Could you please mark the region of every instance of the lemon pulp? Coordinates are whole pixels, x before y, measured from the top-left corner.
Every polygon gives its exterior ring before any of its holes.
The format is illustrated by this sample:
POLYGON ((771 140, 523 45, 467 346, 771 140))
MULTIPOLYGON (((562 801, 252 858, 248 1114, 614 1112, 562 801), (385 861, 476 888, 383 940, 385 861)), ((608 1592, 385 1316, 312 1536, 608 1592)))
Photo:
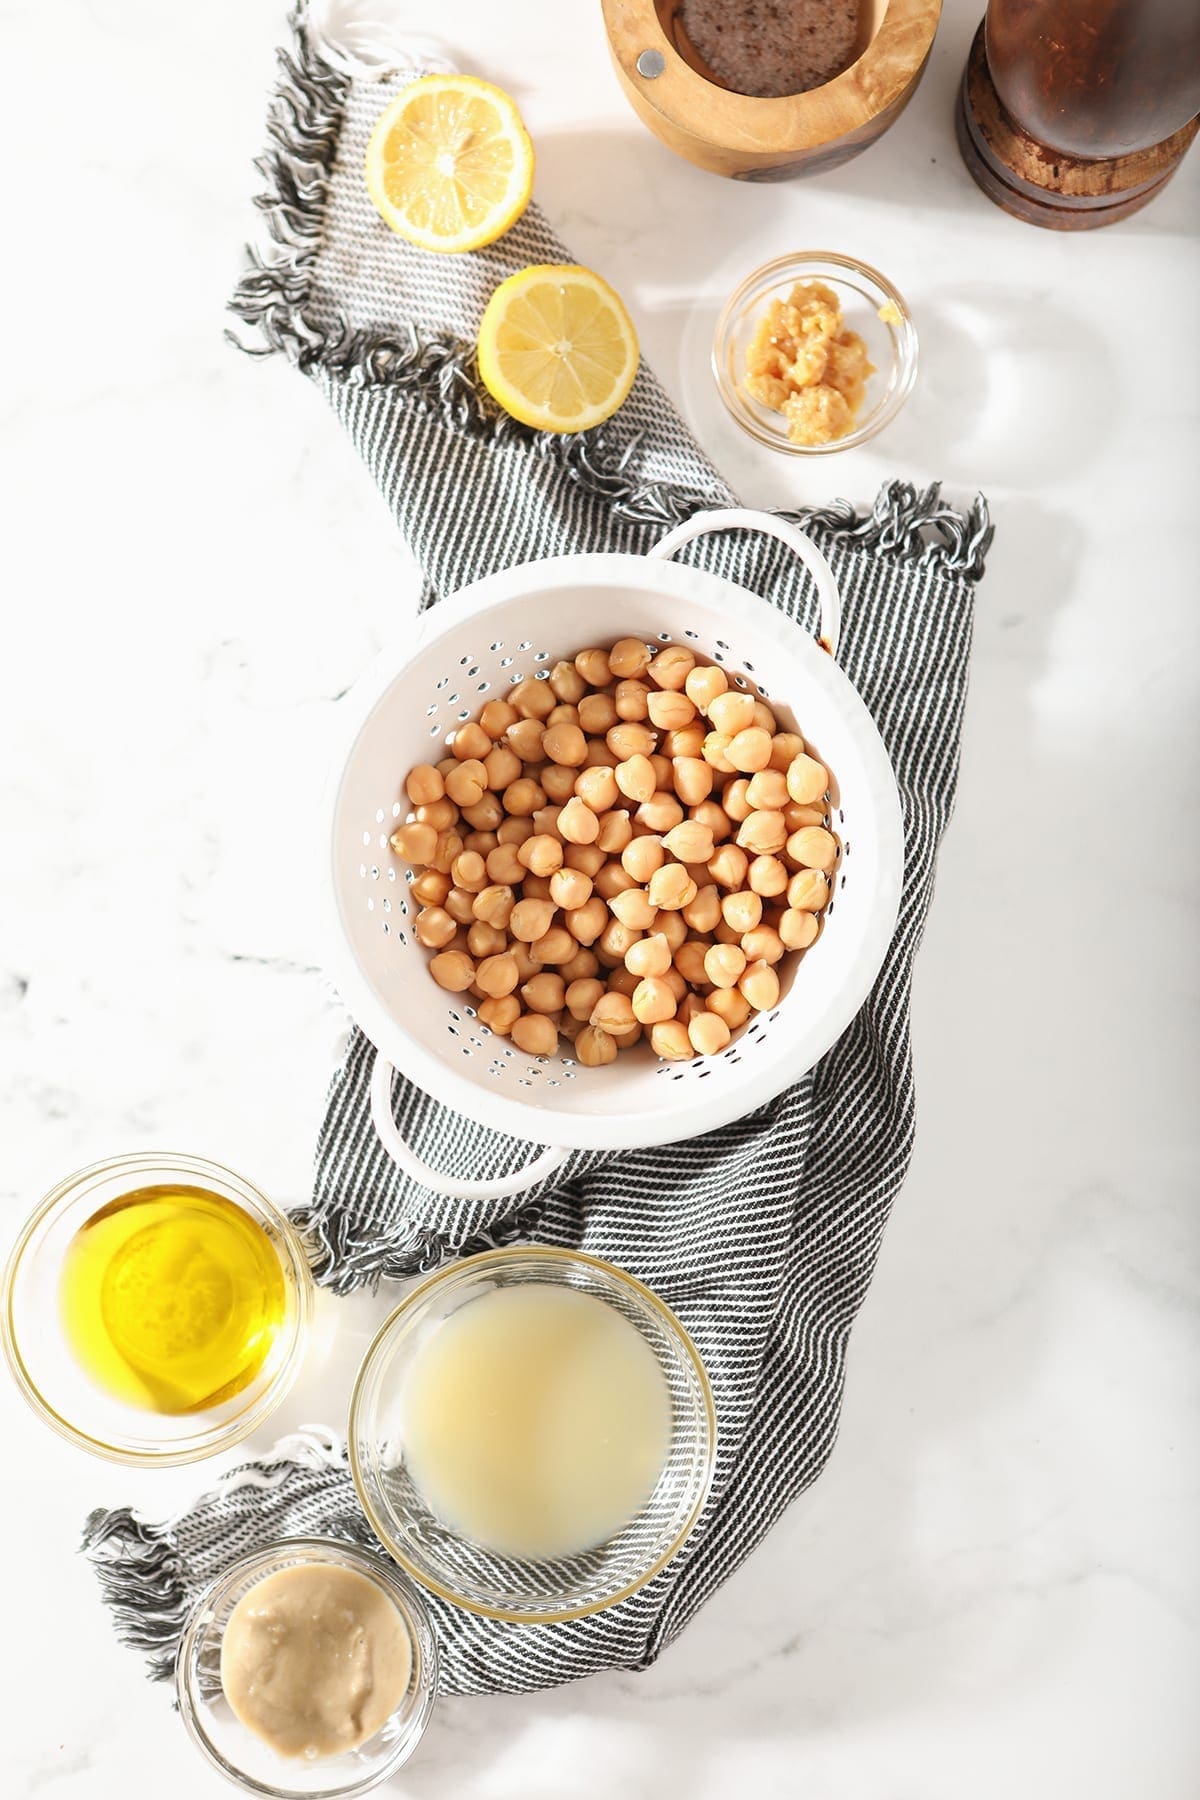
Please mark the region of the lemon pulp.
POLYGON ((632 322, 618 295, 598 274, 579 265, 534 265, 508 278, 495 289, 483 313, 478 340, 479 372, 485 386, 502 407, 527 425, 559 432, 575 432, 594 426, 613 414, 627 396, 638 369, 638 342, 632 322))
POLYGON ((207 1189, 163 1186, 139 1189, 110 1202, 82 1226, 67 1249, 60 1285, 60 1302, 66 1336, 79 1363, 97 1384, 123 1402, 168 1415, 207 1409, 243 1391, 261 1371, 287 1314, 288 1294, 278 1255, 264 1228, 234 1202, 207 1189))

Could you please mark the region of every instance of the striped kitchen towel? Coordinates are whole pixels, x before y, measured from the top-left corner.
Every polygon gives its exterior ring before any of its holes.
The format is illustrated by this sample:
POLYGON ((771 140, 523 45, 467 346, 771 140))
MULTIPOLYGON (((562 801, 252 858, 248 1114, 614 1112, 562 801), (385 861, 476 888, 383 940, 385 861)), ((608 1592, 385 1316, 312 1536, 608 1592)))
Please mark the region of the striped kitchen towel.
MULTIPOLYGON (((719 1462, 709 1505, 684 1551, 644 1589, 605 1613, 569 1623, 520 1627, 482 1619, 429 1596, 448 1692, 537 1689, 608 1667, 643 1667, 658 1655, 824 1465, 836 1433, 849 1331, 871 1276, 883 1229, 912 1154, 914 1119, 909 1027, 910 973, 931 897, 937 847, 953 806, 974 597, 992 531, 982 497, 964 511, 894 480, 864 516, 846 503, 798 515, 830 559, 842 589, 844 620, 840 661, 877 721, 899 781, 906 833, 904 896, 894 940, 869 1002, 814 1072, 754 1114, 699 1139, 639 1152, 575 1153, 556 1175, 519 1201, 473 1206, 439 1200, 401 1175, 380 1148, 368 1115, 372 1046, 354 1030, 319 1133, 313 1201, 303 1214, 321 1280, 337 1291, 430 1269, 446 1258, 517 1237, 579 1247, 627 1268, 677 1309, 709 1368, 719 1413, 719 1462)), ((232 308, 263 354, 282 353, 322 389, 368 466, 424 572, 428 604, 488 571, 531 558, 583 550, 641 551, 694 510, 738 502, 698 449, 647 367, 612 422, 575 438, 536 433, 497 413, 477 379, 471 347, 484 302, 500 278, 529 263, 571 260, 535 206, 497 245, 467 257, 428 256, 399 240, 375 216, 361 174, 370 125, 408 74, 366 75, 307 28, 301 13, 271 115, 262 209, 271 235, 237 289, 232 308)), ((86 1540, 122 1633, 166 1673, 184 1611, 200 1586, 239 1552, 280 1534, 328 1531, 369 1541, 338 1441, 308 1439, 236 1473, 169 1526, 151 1526, 126 1510, 92 1515, 86 1540)), ((428 1099, 399 1078, 394 1103, 417 1154, 466 1176, 518 1166, 528 1153, 428 1099)), ((811 627, 815 595, 791 554, 770 540, 738 533, 693 542, 683 556, 761 593, 811 627)))

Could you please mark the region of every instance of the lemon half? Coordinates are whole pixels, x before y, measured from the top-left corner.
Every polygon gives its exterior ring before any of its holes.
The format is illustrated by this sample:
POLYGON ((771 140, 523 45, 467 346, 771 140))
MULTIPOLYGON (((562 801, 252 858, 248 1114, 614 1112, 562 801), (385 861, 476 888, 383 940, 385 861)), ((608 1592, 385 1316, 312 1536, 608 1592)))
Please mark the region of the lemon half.
POLYGON ((445 253, 476 250, 496 240, 515 223, 529 204, 534 174, 534 150, 514 101, 500 89, 478 78, 453 74, 434 74, 420 78, 404 89, 377 119, 366 153, 366 181, 371 200, 387 224, 402 237, 426 249, 445 253))
POLYGON ((638 368, 639 350, 635 330, 621 299, 601 277, 580 265, 534 265, 506 279, 493 293, 484 312, 478 339, 479 373, 487 389, 504 409, 529 426, 565 433, 582 431, 612 416, 628 394, 638 368))

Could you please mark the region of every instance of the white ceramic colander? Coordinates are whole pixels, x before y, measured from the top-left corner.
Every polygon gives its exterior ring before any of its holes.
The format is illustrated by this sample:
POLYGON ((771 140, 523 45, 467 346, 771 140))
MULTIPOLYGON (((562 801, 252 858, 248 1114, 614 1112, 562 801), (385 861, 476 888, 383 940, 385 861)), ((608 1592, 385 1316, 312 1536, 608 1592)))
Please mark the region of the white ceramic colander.
POLYGON ((377 1048, 371 1110, 381 1141, 406 1172, 434 1192, 468 1201, 518 1194, 556 1169, 574 1147, 615 1149, 677 1141, 714 1129, 764 1104, 810 1069, 850 1022, 869 992, 893 933, 901 886, 902 840, 899 797, 884 746, 860 698, 835 662, 841 613, 836 582, 825 558, 802 532, 769 514, 725 510, 698 514, 666 536, 648 555, 581 554, 516 566, 477 581, 421 616, 410 635, 381 656, 345 700, 346 732, 330 785, 326 839, 333 920, 331 970, 349 1010, 377 1048), (413 764, 440 759, 447 735, 522 678, 545 676, 557 660, 625 636, 682 643, 769 702, 784 728, 796 728, 831 771, 831 821, 842 846, 821 936, 792 969, 775 1010, 757 1015, 721 1054, 684 1063, 661 1062, 644 1042, 602 1068, 583 1067, 565 1042, 559 1055, 534 1060, 480 1025, 471 997, 448 994, 433 982, 412 926, 417 907, 407 892, 411 873, 389 848, 389 837, 408 810, 402 783, 413 764), (393 1066, 447 1106, 500 1132, 547 1146, 523 1169, 495 1181, 460 1180, 417 1159, 395 1127, 391 1093, 393 1066), (730 581, 668 560, 681 545, 702 533, 733 528, 759 528, 792 547, 815 578, 822 617, 816 640, 778 609, 730 581))

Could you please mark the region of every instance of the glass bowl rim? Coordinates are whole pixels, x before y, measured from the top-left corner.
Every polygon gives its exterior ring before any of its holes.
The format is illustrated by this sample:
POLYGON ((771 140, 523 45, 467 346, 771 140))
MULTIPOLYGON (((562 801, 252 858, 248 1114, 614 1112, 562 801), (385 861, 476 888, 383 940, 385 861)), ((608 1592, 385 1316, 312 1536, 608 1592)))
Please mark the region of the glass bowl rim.
MULTIPOLYGON (((385 1781, 409 1760, 425 1731, 438 1698, 439 1658, 437 1639, 419 1592, 413 1593, 398 1571, 388 1566, 387 1557, 353 1541, 313 1533, 274 1539, 254 1550, 246 1551, 206 1583, 191 1605, 175 1653, 174 1684, 180 1717, 188 1736, 214 1769, 242 1790, 272 1800, 352 1800, 385 1781), (255 1564, 305 1552, 326 1552, 311 1559, 353 1567, 389 1592, 389 1597, 412 1609, 428 1641, 428 1650, 415 1642, 418 1635, 408 1618, 405 1622, 414 1641, 414 1662, 420 1674, 413 1717, 416 1721, 415 1736, 405 1739, 379 1768, 350 1786, 308 1791, 273 1786, 241 1771, 222 1754, 205 1729, 192 1681, 191 1661, 205 1611, 224 1587, 236 1581, 255 1564)), ((273 1571, 264 1568, 262 1580, 273 1571)))
POLYGON ((862 259, 831 250, 808 249, 786 253, 757 266, 730 292, 717 318, 710 355, 710 370, 721 401, 732 420, 755 441, 784 455, 821 456, 855 448, 870 440, 897 416, 915 385, 919 362, 919 341, 911 310, 901 291, 882 272, 862 259), (759 290, 765 300, 767 291, 790 277, 797 279, 817 265, 830 265, 872 283, 901 316, 899 325, 887 324, 893 351, 893 370, 900 371, 897 383, 848 434, 823 444, 799 445, 764 426, 738 384, 728 381, 724 357, 735 313, 759 290))
POLYGON ((645 1586, 678 1553, 692 1531, 711 1492, 717 1454, 718 1432, 715 1402, 708 1373, 691 1336, 672 1309, 654 1291, 619 1266, 583 1251, 562 1246, 514 1245, 491 1249, 445 1266, 427 1277, 396 1306, 376 1331, 359 1365, 350 1398, 347 1439, 348 1459, 359 1501, 370 1525, 386 1551, 414 1581, 454 1605, 481 1616, 513 1623, 548 1624, 570 1621, 606 1611, 645 1586), (581 1264, 624 1287, 665 1325, 696 1377, 703 1406, 706 1443, 702 1475, 688 1512, 669 1544, 643 1572, 601 1601, 550 1609, 536 1609, 496 1605, 469 1598, 412 1562, 388 1534, 369 1495, 359 1458, 356 1426, 367 1374, 402 1315, 409 1314, 433 1289, 466 1280, 480 1271, 524 1260, 540 1261, 553 1265, 581 1264))
POLYGON ((9 1251, 0 1278, 0 1350, 20 1393, 39 1418, 58 1436, 98 1458, 130 1467, 167 1468, 200 1462, 240 1443, 268 1419, 288 1393, 298 1372, 311 1325, 314 1306, 314 1280, 302 1239, 287 1214, 252 1182, 226 1165, 184 1151, 139 1151, 98 1159, 66 1175, 48 1191, 24 1220, 9 1251), (247 1409, 187 1448, 138 1449, 111 1443, 63 1416, 44 1395, 26 1359, 13 1318, 14 1297, 32 1239, 47 1220, 71 1202, 81 1184, 125 1171, 207 1180, 240 1201, 239 1188, 249 1192, 278 1235, 295 1283, 296 1313, 286 1356, 271 1382, 247 1409))

